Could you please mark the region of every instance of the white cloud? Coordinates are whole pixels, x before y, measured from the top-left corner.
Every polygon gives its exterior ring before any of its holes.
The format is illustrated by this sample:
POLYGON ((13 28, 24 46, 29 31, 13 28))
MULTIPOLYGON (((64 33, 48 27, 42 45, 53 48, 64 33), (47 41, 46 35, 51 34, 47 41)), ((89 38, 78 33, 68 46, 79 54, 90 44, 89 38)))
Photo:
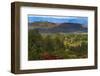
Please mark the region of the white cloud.
POLYGON ((42 17, 47 18, 48 17, 57 18, 61 19, 59 18, 67 19, 65 18, 72 19, 77 18, 77 17, 65 16, 51 16, 53 15, 49 16, 37 15, 28 15, 28 17, 42 17))
POLYGON ((83 17, 73 16, 56 16, 50 15, 52 16, 46 15, 48 16, 44 15, 46 16, 40 15, 28 15, 28 17, 39 17, 46 18, 50 18, 63 19, 71 19, 69 20, 74 19, 83 19, 83 17))

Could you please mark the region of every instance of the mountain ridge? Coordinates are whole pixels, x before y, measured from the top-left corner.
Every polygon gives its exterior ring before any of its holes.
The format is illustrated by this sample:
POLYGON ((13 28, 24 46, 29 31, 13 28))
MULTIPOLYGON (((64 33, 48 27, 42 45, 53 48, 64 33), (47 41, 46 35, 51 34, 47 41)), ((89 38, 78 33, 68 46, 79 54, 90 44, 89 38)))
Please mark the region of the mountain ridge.
POLYGON ((60 24, 49 22, 35 22, 30 24, 29 25, 29 30, 34 29, 35 29, 42 33, 49 33, 49 32, 53 33, 60 32, 66 33, 69 32, 67 33, 72 32, 87 32, 88 28, 87 27, 83 27, 82 24, 76 23, 60 23, 60 24))

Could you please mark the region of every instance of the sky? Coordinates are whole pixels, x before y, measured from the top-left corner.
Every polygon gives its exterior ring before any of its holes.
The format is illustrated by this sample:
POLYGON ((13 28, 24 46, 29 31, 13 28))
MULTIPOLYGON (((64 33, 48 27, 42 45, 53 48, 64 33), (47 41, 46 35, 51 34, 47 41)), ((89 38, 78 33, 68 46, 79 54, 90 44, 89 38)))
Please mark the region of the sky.
POLYGON ((64 22, 69 23, 79 23, 83 25, 83 26, 87 26, 88 24, 88 17, 81 17, 67 16, 44 16, 32 15, 28 15, 28 21, 29 23, 38 22, 43 22, 47 21, 47 22, 60 23, 66 23, 64 22))

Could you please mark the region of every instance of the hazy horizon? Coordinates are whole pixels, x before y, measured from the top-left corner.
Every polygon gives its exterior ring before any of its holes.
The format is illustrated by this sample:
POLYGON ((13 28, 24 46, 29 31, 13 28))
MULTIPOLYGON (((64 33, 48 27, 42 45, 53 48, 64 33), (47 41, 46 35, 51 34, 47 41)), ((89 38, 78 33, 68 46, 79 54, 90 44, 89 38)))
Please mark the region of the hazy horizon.
POLYGON ((88 26, 88 17, 81 17, 67 16, 42 16, 32 15, 28 15, 28 23, 39 22, 46 22, 59 23, 79 23, 86 27, 88 26))

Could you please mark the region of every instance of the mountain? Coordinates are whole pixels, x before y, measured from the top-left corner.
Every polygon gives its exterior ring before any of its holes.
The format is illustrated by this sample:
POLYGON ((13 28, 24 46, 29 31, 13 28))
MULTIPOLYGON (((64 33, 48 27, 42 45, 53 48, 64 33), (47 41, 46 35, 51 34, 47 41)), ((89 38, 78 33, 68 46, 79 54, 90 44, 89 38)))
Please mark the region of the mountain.
POLYGON ((57 26, 57 24, 56 23, 46 22, 36 22, 32 23, 28 23, 29 27, 29 29, 38 28, 49 28, 57 26))
POLYGON ((81 33, 86 32, 87 32, 87 27, 83 27, 83 25, 78 23, 63 23, 59 24, 48 22, 36 22, 29 24, 29 31, 31 29, 35 29, 42 33, 58 33, 56 32, 68 33, 81 32, 79 33, 83 32, 81 33))
POLYGON ((76 23, 63 23, 61 24, 57 27, 53 28, 59 30, 61 32, 87 32, 87 28, 83 27, 82 24, 76 23))

